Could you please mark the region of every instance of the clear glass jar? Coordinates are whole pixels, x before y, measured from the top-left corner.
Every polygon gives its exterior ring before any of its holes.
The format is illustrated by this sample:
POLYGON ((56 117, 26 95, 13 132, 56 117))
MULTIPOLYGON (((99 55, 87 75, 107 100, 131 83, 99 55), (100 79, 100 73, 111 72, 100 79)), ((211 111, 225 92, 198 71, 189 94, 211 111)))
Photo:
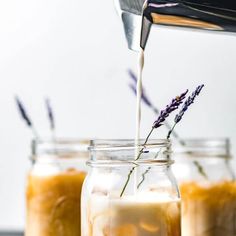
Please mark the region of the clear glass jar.
POLYGON ((231 159, 229 141, 226 139, 214 139, 214 140, 199 139, 197 140, 184 140, 184 146, 173 145, 173 155, 175 162, 174 173, 177 178, 181 192, 182 206, 182 236, 231 236, 236 235, 236 183, 234 180, 234 175, 230 166, 230 157, 231 159))
POLYGON ((26 203, 27 207, 26 211, 27 215, 26 220, 26 236, 81 236, 80 221, 81 221, 80 212, 80 201, 82 185, 87 171, 86 162, 88 159, 88 149, 89 141, 83 140, 56 140, 52 141, 32 141, 32 154, 31 158, 32 162, 32 167, 28 174, 26 192, 26 203))
MULTIPOLYGON (((170 159, 170 143, 166 140, 151 140, 144 148, 139 160, 134 161, 136 148, 142 149, 144 146, 135 147, 133 140, 98 140, 92 142, 90 147, 91 159, 88 163, 90 168, 82 189, 82 236, 154 236, 158 235, 163 236, 181 236, 180 221, 180 200, 178 188, 170 167, 173 162, 170 159), (144 174, 145 180, 140 184, 144 174)), ((142 139, 139 143, 143 143, 142 139)))

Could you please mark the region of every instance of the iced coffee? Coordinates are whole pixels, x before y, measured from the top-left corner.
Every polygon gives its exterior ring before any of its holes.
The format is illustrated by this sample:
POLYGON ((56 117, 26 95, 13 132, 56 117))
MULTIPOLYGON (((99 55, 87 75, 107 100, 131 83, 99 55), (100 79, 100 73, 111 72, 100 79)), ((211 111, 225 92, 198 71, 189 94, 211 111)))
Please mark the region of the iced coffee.
POLYGON ((133 199, 118 199, 110 201, 103 197, 99 196, 93 196, 93 199, 90 204, 88 218, 87 217, 88 232, 84 236, 159 236, 181 236, 180 223, 180 201, 165 201, 159 202, 145 201, 141 201, 133 199))
POLYGON ((184 145, 178 145, 173 147, 174 157, 175 161, 174 172, 178 180, 181 194, 182 204, 182 236, 232 236, 236 235, 236 184, 233 172, 230 163, 230 145, 228 139, 190 139, 188 140, 183 140, 184 145))
POLYGON ((182 183, 180 186, 182 199, 182 236, 231 236, 236 235, 236 183, 232 181, 222 181, 222 182, 203 185, 199 183, 195 182, 182 183))
MULTIPOLYGON (((170 150, 170 144, 169 140, 153 140, 149 143, 145 145, 145 151, 140 159, 134 163, 135 144, 133 140, 94 140, 90 146, 91 158, 87 163, 90 168, 83 185, 82 194, 82 236, 181 236, 181 217, 180 198, 178 188, 174 177, 171 170, 170 150), (158 158, 154 159, 158 153, 158 158)), ((139 143, 143 143, 142 139, 139 143)))
POLYGON ((80 236, 80 195, 83 181, 86 173, 71 169, 55 175, 47 176, 35 176, 30 174, 28 177, 27 195, 27 219, 26 236, 80 236))
POLYGON ((80 142, 70 141, 56 142, 54 141, 50 142, 37 143, 37 153, 33 154, 33 164, 32 168, 29 172, 27 179, 26 194, 26 219, 25 236, 81 236, 81 195, 82 185, 86 175, 86 162, 89 154, 84 150, 80 150, 82 144, 80 142))

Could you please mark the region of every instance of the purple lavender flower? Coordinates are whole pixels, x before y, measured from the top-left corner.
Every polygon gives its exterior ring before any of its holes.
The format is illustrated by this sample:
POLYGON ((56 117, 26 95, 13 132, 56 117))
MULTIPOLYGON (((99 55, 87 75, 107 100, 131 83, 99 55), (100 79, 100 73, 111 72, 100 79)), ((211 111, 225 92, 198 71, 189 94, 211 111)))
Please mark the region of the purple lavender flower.
POLYGON ((55 128, 55 121, 53 112, 50 101, 47 97, 45 100, 45 104, 47 109, 48 116, 50 124, 51 131, 52 130, 56 129, 55 128))
MULTIPOLYGON (((142 96, 141 98, 144 103, 145 104, 157 115, 161 114, 160 113, 160 110, 153 104, 147 95, 147 94, 144 88, 142 88, 142 96)), ((133 71, 129 69, 128 72, 128 73, 130 77, 134 83, 130 84, 129 85, 130 88, 136 96, 136 90, 137 78, 133 71)), ((180 144, 183 144, 183 142, 181 138, 179 136, 175 131, 172 131, 172 136, 178 140, 180 144)), ((171 130, 172 126, 166 121, 165 120, 165 125, 168 130, 171 130)))
POLYGON ((188 97, 179 113, 175 116, 174 122, 177 124, 182 118, 184 114, 188 109, 191 104, 193 104, 196 97, 197 96, 199 95, 201 91, 204 86, 204 84, 198 86, 197 87, 193 93, 188 97))
POLYGON ((188 90, 187 90, 179 96, 175 97, 177 98, 172 99, 172 102, 168 105, 167 105, 165 109, 161 111, 159 116, 155 122, 154 122, 152 127, 155 128, 157 128, 163 125, 163 123, 170 114, 172 112, 178 109, 179 105, 182 104, 184 99, 185 99, 186 95, 188 92, 188 90))
POLYGON ((15 100, 19 111, 22 118, 26 123, 29 128, 30 126, 30 128, 32 131, 35 139, 39 139, 39 136, 33 124, 33 123, 30 118, 26 111, 25 106, 24 108, 23 104, 17 96, 15 96, 15 100))
POLYGON ((135 83, 136 85, 137 83, 137 78, 133 71, 130 69, 127 70, 127 71, 130 77, 135 83))
POLYGON ((15 96, 15 100, 20 114, 22 118, 26 123, 29 127, 32 127, 32 123, 23 105, 23 104, 17 96, 15 96))

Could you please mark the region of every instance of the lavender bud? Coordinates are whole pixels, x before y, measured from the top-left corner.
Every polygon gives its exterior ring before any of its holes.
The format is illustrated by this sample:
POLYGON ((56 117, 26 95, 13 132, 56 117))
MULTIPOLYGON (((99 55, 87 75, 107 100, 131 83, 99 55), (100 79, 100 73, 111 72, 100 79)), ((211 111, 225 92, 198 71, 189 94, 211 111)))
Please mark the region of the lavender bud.
POLYGON ((45 98, 45 103, 47 110, 49 120, 50 124, 51 131, 52 130, 56 129, 55 128, 55 121, 52 108, 50 102, 51 101, 47 98, 46 100, 45 98))
POLYGON ((184 99, 185 99, 186 95, 188 92, 188 90, 185 91, 185 92, 173 99, 172 100, 170 104, 166 106, 166 108, 160 112, 160 114, 156 121, 154 122, 152 127, 155 128, 157 128, 163 125, 163 123, 168 116, 169 116, 171 112, 176 111, 174 110, 178 109, 179 105, 182 104, 184 99))
POLYGON ((32 123, 23 105, 23 104, 17 96, 15 96, 15 100, 20 114, 22 118, 26 123, 29 127, 32 127, 32 123))
POLYGON ((175 116, 174 122, 176 123, 180 122, 183 116, 188 109, 191 104, 193 104, 196 97, 197 96, 199 95, 201 91, 204 86, 203 84, 198 86, 197 87, 193 93, 188 97, 184 103, 183 107, 182 108, 179 113, 175 116))

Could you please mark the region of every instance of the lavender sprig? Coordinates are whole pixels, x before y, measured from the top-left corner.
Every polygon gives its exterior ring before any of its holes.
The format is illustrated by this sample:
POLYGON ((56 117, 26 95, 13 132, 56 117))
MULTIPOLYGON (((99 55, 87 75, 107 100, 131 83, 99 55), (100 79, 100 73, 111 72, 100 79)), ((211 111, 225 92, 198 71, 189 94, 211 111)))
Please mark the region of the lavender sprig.
POLYGON ((197 87, 191 95, 187 98, 182 107, 182 108, 179 113, 175 116, 174 123, 173 127, 169 130, 167 137, 167 139, 169 139, 177 123, 178 123, 182 120, 183 116, 188 109, 190 105, 194 103, 195 98, 199 95, 201 91, 204 86, 204 84, 198 86, 197 87))
POLYGON ((47 111, 48 117, 50 124, 50 128, 53 133, 55 129, 55 121, 53 112, 49 98, 46 98, 45 101, 45 103, 47 111))
POLYGON ((184 114, 188 109, 191 104, 193 104, 196 97, 197 96, 199 95, 201 91, 204 86, 204 84, 200 85, 199 85, 192 94, 192 95, 188 97, 183 106, 183 107, 179 113, 179 114, 176 115, 175 119, 175 123, 178 123, 182 118, 184 114))
POLYGON ((15 96, 15 100, 20 114, 22 118, 26 123, 27 126, 32 129, 33 134, 36 139, 39 139, 39 136, 34 126, 32 121, 27 113, 25 108, 23 104, 20 100, 18 96, 15 96))
MULTIPOLYGON (((156 115, 159 115, 160 113, 159 109, 154 105, 148 96, 143 86, 142 90, 142 94, 141 99, 145 105, 149 107, 156 115)), ((137 77, 132 70, 131 71, 129 68, 128 73, 133 82, 129 84, 130 89, 131 89, 136 96, 137 92, 136 91, 137 77)), ((183 141, 175 131, 173 131, 172 134, 175 139, 182 145, 184 145, 184 143, 183 141)), ((172 127, 166 120, 164 124, 166 126, 167 130, 170 130, 172 127)))
MULTIPOLYGON (((160 114, 157 119, 153 124, 151 129, 146 138, 142 146, 143 146, 140 150, 136 158, 135 157, 135 161, 139 160, 142 154, 142 153, 147 152, 143 150, 146 148, 146 145, 154 129, 158 128, 163 125, 163 123, 168 116, 169 116, 171 112, 175 111, 183 102, 188 91, 187 89, 186 92, 182 93, 181 95, 174 98, 169 105, 167 105, 165 109, 160 112, 160 114)), ((127 179, 123 187, 121 192, 120 197, 122 197, 129 182, 131 176, 136 167, 135 165, 130 171, 128 175, 127 179)))
POLYGON ((153 127, 156 128, 157 128, 163 125, 163 123, 170 114, 170 113, 174 111, 182 104, 184 99, 185 99, 186 95, 188 92, 188 90, 185 91, 185 92, 173 99, 172 100, 170 104, 166 106, 166 108, 160 112, 160 114, 156 121, 153 123, 153 127))
MULTIPOLYGON (((173 127, 169 130, 167 137, 167 139, 169 139, 175 127, 182 119, 185 113, 188 109, 190 105, 194 103, 195 99, 200 93, 204 86, 204 84, 198 86, 197 87, 192 94, 188 97, 184 103, 182 108, 179 113, 175 116, 174 123, 173 127)), ((208 179, 208 177, 204 169, 198 161, 193 161, 194 164, 198 170, 198 171, 204 178, 208 179)))
MULTIPOLYGON (((182 118, 184 114, 188 109, 191 104, 194 103, 195 98, 199 95, 201 91, 204 86, 205 85, 199 85, 192 94, 188 97, 184 103, 182 108, 179 113, 175 116, 174 122, 175 122, 171 129, 169 131, 167 137, 167 139, 169 139, 177 123, 179 123, 182 118)), ((193 162, 197 168, 200 174, 205 178, 207 178, 207 174, 205 173, 204 169, 201 165, 201 164, 196 161, 193 162)), ((150 167, 146 169, 146 170, 142 175, 142 180, 138 183, 137 188, 139 188, 144 181, 145 179, 145 175, 150 171, 151 167, 150 167)), ((159 155, 157 154, 155 158, 159 155)))

